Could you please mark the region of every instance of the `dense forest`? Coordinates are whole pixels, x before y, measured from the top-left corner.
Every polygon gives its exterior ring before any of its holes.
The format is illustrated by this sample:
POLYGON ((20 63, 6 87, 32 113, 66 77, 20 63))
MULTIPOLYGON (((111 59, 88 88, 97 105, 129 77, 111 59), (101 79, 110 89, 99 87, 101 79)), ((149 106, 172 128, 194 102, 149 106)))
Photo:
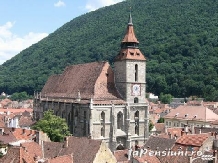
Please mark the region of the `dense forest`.
POLYGON ((40 91, 49 76, 53 74, 61 73, 66 66, 73 64, 83 63, 95 61, 108 60, 113 67, 113 60, 120 48, 120 43, 124 35, 128 20, 129 8, 131 5, 134 28, 136 36, 140 42, 139 46, 141 50, 147 58, 147 92, 151 92, 156 95, 165 94, 170 94, 176 97, 187 97, 192 96, 203 97, 207 100, 214 101, 218 101, 218 18, 218 0, 129 0, 126 1, 91 12, 80 16, 65 24, 47 37, 23 51, 0 66, 0 92, 5 92, 9 94, 25 91, 29 94, 33 94, 34 91, 40 91))

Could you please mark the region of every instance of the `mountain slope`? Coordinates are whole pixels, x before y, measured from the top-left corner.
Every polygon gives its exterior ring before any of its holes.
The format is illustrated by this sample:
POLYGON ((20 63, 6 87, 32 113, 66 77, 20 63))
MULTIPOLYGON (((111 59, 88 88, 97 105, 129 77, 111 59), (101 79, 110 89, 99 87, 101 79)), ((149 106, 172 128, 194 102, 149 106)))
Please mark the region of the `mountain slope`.
POLYGON ((177 0, 148 0, 144 1, 140 0, 129 0, 107 7, 105 7, 93 12, 80 16, 65 24, 40 42, 29 47, 13 58, 5 63, 0 68, 0 92, 4 91, 8 93, 22 91, 26 91, 31 94, 35 90, 39 92, 50 74, 59 73, 68 65, 95 61, 98 60, 107 60, 113 63, 113 59, 119 51, 119 46, 124 34, 128 19, 129 9, 130 5, 132 8, 132 14, 134 27, 136 36, 140 42, 140 48, 147 58, 147 91, 152 92, 158 95, 162 92, 171 94, 176 97, 186 97, 191 95, 195 95, 201 97, 206 97, 210 100, 217 100, 218 94, 218 64, 216 61, 218 58, 218 39, 217 35, 218 31, 218 1, 214 0, 177 0))

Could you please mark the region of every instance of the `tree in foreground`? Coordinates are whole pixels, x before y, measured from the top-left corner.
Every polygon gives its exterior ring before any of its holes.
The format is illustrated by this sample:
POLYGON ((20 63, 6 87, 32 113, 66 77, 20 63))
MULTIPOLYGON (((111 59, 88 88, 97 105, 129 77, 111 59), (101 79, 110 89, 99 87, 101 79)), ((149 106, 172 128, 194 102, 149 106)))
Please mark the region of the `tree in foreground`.
POLYGON ((65 119, 62 118, 58 116, 54 115, 53 111, 51 110, 47 110, 49 111, 44 112, 44 117, 37 122, 32 128, 33 129, 43 131, 43 132, 48 134, 48 135, 51 140, 52 141, 59 142, 63 141, 65 136, 70 136, 70 134, 68 126, 65 119))

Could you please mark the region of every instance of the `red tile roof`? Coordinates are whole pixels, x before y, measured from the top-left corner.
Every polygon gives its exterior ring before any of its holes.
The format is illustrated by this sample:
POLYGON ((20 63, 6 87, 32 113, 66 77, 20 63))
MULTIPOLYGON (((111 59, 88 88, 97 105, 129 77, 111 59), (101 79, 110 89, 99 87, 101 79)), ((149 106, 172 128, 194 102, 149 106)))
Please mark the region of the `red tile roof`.
POLYGON ((24 142, 26 143, 22 143, 21 146, 27 153, 28 151, 28 155, 32 158, 37 157, 42 158, 43 156, 42 152, 42 148, 38 143, 34 142, 24 142))
POLYGON ((202 145, 207 138, 208 140, 209 134, 187 134, 189 135, 184 135, 177 139, 176 142, 178 144, 186 145, 189 146, 187 145, 196 146, 200 146, 198 147, 202 146, 202 145))
POLYGON ((124 150, 118 150, 114 151, 114 155, 117 161, 117 162, 128 163, 129 162, 128 159, 128 149, 124 150))
POLYGON ((44 163, 73 163, 73 155, 63 155, 65 156, 60 156, 55 158, 49 159, 44 163))
POLYGON ((82 162, 81 161, 81 160, 85 163, 89 163, 93 162, 100 148, 102 141, 89 139, 85 137, 79 137, 81 138, 71 136, 69 137, 68 138, 68 145, 67 147, 65 143, 55 142, 44 142, 43 144, 45 154, 45 158, 52 158, 61 156, 66 155, 71 155, 73 152, 73 161, 76 163, 82 162))
POLYGON ((180 106, 175 109, 172 109, 170 113, 169 113, 163 118, 170 118, 181 119, 192 120, 208 122, 218 120, 218 115, 214 113, 209 109, 203 106, 190 106, 186 105, 184 106, 180 106))
POLYGON ((50 77, 49 78, 42 90, 42 96, 53 97, 59 98, 64 97, 75 99, 77 99, 80 93, 80 95, 81 99, 88 99, 93 98, 93 100, 111 100, 120 100, 123 102, 118 92, 115 87, 113 71, 108 62, 93 62, 91 63, 90 63, 74 65, 67 67, 63 73, 59 75, 54 75, 50 77))

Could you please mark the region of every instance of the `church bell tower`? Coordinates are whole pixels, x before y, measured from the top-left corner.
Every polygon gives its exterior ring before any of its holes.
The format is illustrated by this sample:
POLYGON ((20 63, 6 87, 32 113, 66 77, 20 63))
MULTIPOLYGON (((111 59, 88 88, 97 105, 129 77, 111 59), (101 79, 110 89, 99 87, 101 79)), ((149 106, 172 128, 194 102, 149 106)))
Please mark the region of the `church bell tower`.
POLYGON ((115 80, 116 86, 119 92, 125 101, 129 103, 145 103, 146 95, 146 61, 145 57, 139 49, 138 44, 139 46, 139 42, 136 37, 134 31, 132 20, 131 13, 130 13, 127 27, 125 35, 121 43, 121 49, 115 59, 114 66, 115 76, 115 80))

